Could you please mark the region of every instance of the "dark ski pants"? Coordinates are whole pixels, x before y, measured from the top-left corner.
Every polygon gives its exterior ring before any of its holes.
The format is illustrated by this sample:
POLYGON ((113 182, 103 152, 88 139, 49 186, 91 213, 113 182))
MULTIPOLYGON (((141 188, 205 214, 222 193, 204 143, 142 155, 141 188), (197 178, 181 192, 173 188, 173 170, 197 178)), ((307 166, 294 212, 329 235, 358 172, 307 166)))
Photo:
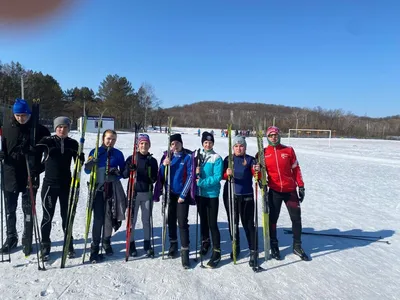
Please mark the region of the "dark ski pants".
POLYGON ((216 249, 220 249, 220 232, 218 226, 218 222, 219 198, 210 198, 197 196, 196 199, 197 206, 200 218, 201 239, 202 241, 209 240, 210 236, 210 230, 211 232, 213 248, 216 249))
POLYGON ((168 229, 170 242, 177 241, 177 223, 178 221, 180 235, 181 245, 182 248, 189 248, 189 228, 188 219, 189 207, 189 203, 186 203, 187 201, 180 203, 177 202, 179 196, 171 193, 170 196, 170 202, 168 208, 168 229))
POLYGON ((59 199, 60 207, 60 213, 62 220, 62 228, 65 233, 66 227, 68 210, 69 190, 69 186, 63 187, 62 188, 54 185, 43 183, 41 194, 42 200, 43 216, 41 224, 41 228, 42 240, 43 243, 51 243, 50 236, 52 226, 52 222, 54 215, 57 202, 57 199, 59 199))
POLYGON ((109 244, 110 242, 113 228, 112 225, 112 218, 111 209, 109 204, 106 200, 104 191, 101 190, 96 192, 95 198, 93 200, 93 217, 92 238, 92 242, 94 246, 99 246, 102 236, 103 238, 103 245, 105 240, 109 244))
MULTIPOLYGON (((254 210, 254 197, 252 193, 248 195, 235 195, 234 200, 234 224, 235 228, 236 244, 240 246, 239 221, 239 215, 248 242, 249 250, 255 250, 255 233, 254 210)), ((228 219, 229 231, 232 240, 231 223, 231 217, 229 209, 230 205, 228 197, 226 193, 224 193, 224 204, 228 219)))
POLYGON ((299 199, 296 191, 285 193, 278 192, 271 189, 270 188, 268 194, 268 198, 270 213, 269 219, 270 233, 270 238, 271 244, 278 243, 277 234, 277 222, 279 218, 282 202, 285 202, 290 218, 292 222, 293 240, 293 244, 301 244, 301 233, 302 229, 301 216, 301 211, 299 199))
MULTIPOLYGON (((8 220, 7 229, 7 237, 11 238, 14 237, 18 237, 16 226, 16 212, 18 204, 19 193, 4 191, 4 196, 7 215, 8 220)), ((22 193, 22 208, 24 215, 24 231, 23 236, 32 236, 33 228, 32 210, 31 201, 29 194, 29 190, 22 193)), ((34 189, 34 196, 36 197, 36 191, 38 190, 34 189)))

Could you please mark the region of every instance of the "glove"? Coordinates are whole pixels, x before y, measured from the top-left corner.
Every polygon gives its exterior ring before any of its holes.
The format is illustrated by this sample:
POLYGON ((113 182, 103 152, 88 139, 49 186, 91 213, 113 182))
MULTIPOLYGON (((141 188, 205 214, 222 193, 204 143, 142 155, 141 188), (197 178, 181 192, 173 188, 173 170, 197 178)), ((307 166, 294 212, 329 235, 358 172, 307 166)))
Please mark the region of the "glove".
POLYGON ((118 168, 114 167, 115 168, 111 168, 109 171, 109 174, 112 175, 120 176, 120 170, 119 172, 118 168))
POLYGON ((96 163, 97 165, 98 160, 94 158, 91 155, 88 159, 88 160, 85 164, 85 169, 90 170, 90 172, 96 163))
POLYGON ((3 161, 5 157, 5 155, 4 151, 0 151, 0 161, 3 161))
POLYGON ((129 171, 136 171, 137 169, 137 168, 136 164, 130 162, 130 163, 127 164, 129 171))
POLYGON ((305 195, 305 189, 304 187, 300 187, 298 188, 299 200, 301 202, 303 202, 305 195))
POLYGON ((23 155, 31 155, 35 154, 36 151, 34 147, 28 143, 24 143, 21 148, 21 151, 23 155))
POLYGON ((85 161, 85 154, 82 152, 79 157, 79 159, 81 163, 81 165, 83 165, 85 161))

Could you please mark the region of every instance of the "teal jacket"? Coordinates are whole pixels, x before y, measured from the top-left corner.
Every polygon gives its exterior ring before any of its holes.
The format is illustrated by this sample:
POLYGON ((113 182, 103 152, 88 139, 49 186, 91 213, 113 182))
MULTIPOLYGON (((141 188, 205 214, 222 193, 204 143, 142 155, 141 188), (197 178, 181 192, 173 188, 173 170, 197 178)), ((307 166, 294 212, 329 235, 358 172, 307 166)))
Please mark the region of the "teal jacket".
POLYGON ((197 190, 196 195, 208 198, 217 198, 219 197, 221 185, 220 182, 222 178, 223 170, 223 161, 221 157, 214 150, 206 151, 203 148, 198 155, 200 155, 200 168, 201 166, 199 177, 197 184, 198 189, 197 190))

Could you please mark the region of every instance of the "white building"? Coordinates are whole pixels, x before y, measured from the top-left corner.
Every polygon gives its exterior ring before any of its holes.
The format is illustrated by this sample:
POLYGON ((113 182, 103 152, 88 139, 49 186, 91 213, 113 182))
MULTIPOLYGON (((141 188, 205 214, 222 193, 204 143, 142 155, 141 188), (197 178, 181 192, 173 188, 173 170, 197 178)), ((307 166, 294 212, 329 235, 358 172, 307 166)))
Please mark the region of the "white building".
MULTIPOLYGON (((99 121, 100 117, 98 116, 87 116, 87 119, 86 132, 95 132, 97 133, 99 125, 99 121)), ((102 134, 104 130, 110 129, 114 130, 114 118, 112 117, 107 117, 103 116, 102 119, 102 125, 100 131, 102 134)), ((83 117, 80 117, 77 121, 77 127, 79 132, 83 131, 82 130, 83 121, 83 117)))

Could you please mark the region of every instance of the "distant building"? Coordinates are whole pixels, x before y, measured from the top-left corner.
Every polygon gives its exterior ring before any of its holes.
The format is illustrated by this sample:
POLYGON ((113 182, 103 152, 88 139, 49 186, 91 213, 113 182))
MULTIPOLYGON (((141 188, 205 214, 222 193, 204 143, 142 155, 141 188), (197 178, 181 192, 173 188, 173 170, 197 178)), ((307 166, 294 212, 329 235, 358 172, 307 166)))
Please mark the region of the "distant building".
MULTIPOLYGON (((87 116, 87 119, 86 132, 96 132, 98 131, 99 123, 99 116, 87 116)), ((103 116, 102 121, 102 125, 100 131, 101 133, 107 129, 111 129, 114 130, 114 117, 107 117, 103 116)), ((81 132, 83 123, 83 117, 80 117, 77 121, 77 128, 79 132, 81 132)))

